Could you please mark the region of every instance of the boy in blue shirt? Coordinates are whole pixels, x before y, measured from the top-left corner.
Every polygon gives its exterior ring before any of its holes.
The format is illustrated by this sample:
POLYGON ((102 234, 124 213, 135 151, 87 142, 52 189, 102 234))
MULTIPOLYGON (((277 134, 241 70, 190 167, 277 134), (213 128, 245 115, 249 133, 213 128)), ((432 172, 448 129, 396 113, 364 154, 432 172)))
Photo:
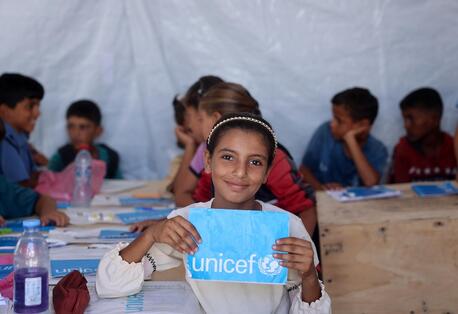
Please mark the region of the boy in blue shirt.
POLYGON ((378 112, 378 101, 367 89, 355 87, 336 94, 332 99, 332 107, 333 119, 321 125, 314 134, 310 141, 302 161, 301 170, 305 180, 317 190, 328 189, 336 189, 348 186, 372 186, 378 184, 385 168, 388 155, 386 147, 378 140, 369 134, 378 112))
POLYGON ((49 161, 48 166, 50 170, 58 172, 64 170, 69 164, 73 162, 80 147, 89 147, 92 157, 106 162, 106 173, 105 178, 112 179, 121 179, 122 177, 119 167, 119 154, 105 144, 94 144, 95 139, 100 136, 103 131, 101 124, 102 117, 101 112, 97 104, 89 100, 80 100, 71 104, 66 113, 67 125, 67 130, 70 141, 70 143, 59 148, 57 152, 53 155, 49 161))
MULTIPOLYGON (((40 195, 31 189, 22 187, 17 184, 8 182, 4 176, 0 175, 0 226, 4 223, 5 219, 10 219, 33 215, 36 214, 40 217, 42 224, 47 225, 50 221, 54 221, 57 226, 66 226, 69 222, 69 218, 63 213, 56 210, 56 202, 50 197, 40 195)), ((2 120, 0 118, 0 144, 5 136, 5 128, 2 120)))
POLYGON ((3 119, 5 127, 5 137, 0 146, 0 175, 4 176, 8 182, 15 182, 27 187, 35 187, 38 179, 38 174, 36 166, 33 160, 28 141, 28 136, 33 130, 40 113, 39 107, 40 102, 44 95, 44 90, 42 85, 32 78, 14 73, 4 73, 0 78, 0 118, 3 119))

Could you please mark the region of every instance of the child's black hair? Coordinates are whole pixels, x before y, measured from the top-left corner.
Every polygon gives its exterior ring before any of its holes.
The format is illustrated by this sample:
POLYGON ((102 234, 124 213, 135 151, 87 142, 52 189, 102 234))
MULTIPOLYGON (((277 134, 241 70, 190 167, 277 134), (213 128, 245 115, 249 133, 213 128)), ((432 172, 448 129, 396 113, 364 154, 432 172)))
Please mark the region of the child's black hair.
POLYGON ((178 99, 178 98, 177 94, 174 98, 172 103, 174 111, 174 118, 177 125, 182 126, 184 125, 185 119, 185 107, 182 101, 178 99))
POLYGON ((188 90, 184 98, 184 102, 186 106, 189 106, 197 110, 198 108, 200 98, 213 86, 224 81, 220 78, 216 76, 208 75, 207 76, 203 76, 198 79, 188 90))
POLYGON ((15 108, 18 103, 25 99, 37 99, 42 100, 44 96, 44 89, 42 85, 36 80, 30 77, 21 74, 15 73, 5 73, 0 76, 0 104, 4 104, 11 108, 15 108))
POLYGON ((438 117, 441 118, 443 111, 443 102, 441 97, 439 93, 435 89, 428 87, 424 87, 413 91, 408 94, 400 103, 400 107, 401 111, 403 111, 410 108, 414 108, 438 114, 438 117))
POLYGON ((259 116, 249 113, 230 113, 222 116, 215 124, 207 140, 207 148, 210 154, 213 155, 214 150, 222 136, 228 131, 232 129, 239 129, 258 133, 258 134, 262 135, 264 142, 268 149, 268 167, 270 167, 275 156, 275 151, 277 146, 277 142, 275 134, 272 129, 271 125, 265 120, 259 116))
POLYGON ((370 93, 370 91, 365 88, 355 87, 343 91, 338 93, 331 99, 331 103, 336 106, 343 106, 349 114, 353 121, 359 121, 364 119, 368 119, 371 125, 375 120, 378 113, 378 101, 376 97, 370 93))
POLYGON ((85 118, 94 123, 100 127, 102 118, 101 112, 97 104, 90 100, 79 100, 71 104, 67 110, 66 114, 66 118, 68 119, 73 116, 85 118))

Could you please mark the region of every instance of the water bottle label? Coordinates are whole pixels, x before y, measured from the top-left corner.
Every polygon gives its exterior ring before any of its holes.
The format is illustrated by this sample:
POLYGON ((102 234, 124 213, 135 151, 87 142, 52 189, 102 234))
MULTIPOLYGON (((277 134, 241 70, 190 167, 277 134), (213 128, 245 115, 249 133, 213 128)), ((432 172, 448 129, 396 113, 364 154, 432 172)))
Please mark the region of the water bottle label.
POLYGON ((36 277, 34 278, 26 278, 25 281, 25 294, 24 299, 26 307, 27 306, 33 306, 40 305, 41 303, 42 291, 42 278, 40 277, 36 277))

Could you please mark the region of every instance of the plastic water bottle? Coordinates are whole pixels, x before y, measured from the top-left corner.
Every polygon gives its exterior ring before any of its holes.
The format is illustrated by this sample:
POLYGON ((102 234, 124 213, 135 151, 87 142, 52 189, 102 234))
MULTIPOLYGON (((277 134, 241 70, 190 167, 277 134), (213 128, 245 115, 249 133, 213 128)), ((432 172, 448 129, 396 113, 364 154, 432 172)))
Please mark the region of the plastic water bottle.
POLYGON ((87 146, 81 148, 76 157, 75 162, 75 167, 74 186, 71 205, 74 207, 88 207, 90 204, 92 196, 92 158, 88 150, 87 146))
POLYGON ((30 219, 23 222, 24 231, 16 246, 14 257, 14 313, 47 313, 49 301, 48 296, 48 281, 49 259, 49 253, 47 243, 44 237, 38 230, 41 222, 37 219, 30 219))

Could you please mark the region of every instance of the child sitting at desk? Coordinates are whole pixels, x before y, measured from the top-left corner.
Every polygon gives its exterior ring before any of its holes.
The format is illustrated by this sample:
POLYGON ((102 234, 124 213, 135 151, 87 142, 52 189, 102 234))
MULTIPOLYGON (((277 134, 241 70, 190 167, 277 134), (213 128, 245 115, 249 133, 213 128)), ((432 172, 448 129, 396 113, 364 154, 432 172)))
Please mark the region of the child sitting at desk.
POLYGON ((40 114, 39 106, 40 102, 44 95, 44 88, 39 82, 32 78, 20 74, 12 73, 4 73, 0 78, 0 118, 4 121, 5 129, 5 137, 0 146, 0 173, 8 182, 12 182, 20 184, 26 187, 35 187, 38 181, 39 172, 33 159, 31 150, 28 141, 29 134, 33 131, 37 120, 40 114))
POLYGON ((377 116, 378 110, 378 101, 367 89, 355 87, 338 93, 332 99, 332 120, 321 125, 316 131, 312 137, 305 152, 300 169, 306 181, 312 185, 316 190, 341 188, 348 186, 373 186, 379 183, 386 166, 388 154, 386 147, 378 140, 369 133, 377 116))
POLYGON ((93 142, 100 136, 103 131, 101 124, 102 116, 99 107, 93 101, 87 100, 80 100, 71 104, 67 110, 66 116, 67 122, 67 129, 70 143, 60 147, 56 153, 49 159, 48 168, 53 171, 59 172, 65 169, 69 164, 73 162, 81 146, 89 146, 92 157, 106 162, 106 173, 105 178, 110 179, 121 179, 122 175, 119 168, 120 159, 118 153, 107 145, 93 142))
POLYGON ((238 113, 224 116, 217 122, 208 136, 205 157, 205 168, 212 175, 215 191, 215 198, 205 203, 198 203, 173 211, 166 220, 161 221, 148 228, 135 240, 130 244, 119 244, 102 258, 97 271, 96 288, 99 297, 117 297, 135 294, 141 290, 145 278, 149 278, 152 272, 172 268, 184 262, 185 254, 192 254, 197 251, 202 240, 198 232, 188 220, 190 208, 211 208, 284 212, 289 216, 290 237, 279 239, 273 244, 272 249, 281 252, 272 255, 279 260, 281 265, 288 268, 288 282, 285 286, 256 284, 201 281, 186 277, 205 313, 331 313, 331 300, 319 280, 315 268, 318 263, 315 248, 307 232, 299 218, 273 205, 256 200, 254 195, 266 180, 275 155, 277 144, 276 137, 270 125, 264 120, 254 115, 238 113))
POLYGON ((174 181, 173 189, 177 206, 184 206, 193 202, 191 195, 197 185, 201 171, 200 166, 202 162, 198 162, 196 155, 201 156, 205 148, 205 137, 202 133, 201 128, 201 123, 198 114, 198 106, 201 98, 210 88, 216 84, 223 82, 221 78, 209 75, 202 77, 189 88, 182 101, 185 106, 185 118, 186 126, 176 129, 176 135, 178 139, 184 146, 183 158, 174 181))
MULTIPOLYGON (((12 219, 32 215, 35 213, 39 216, 43 225, 45 225, 52 221, 58 226, 64 226, 68 224, 69 220, 68 216, 63 213, 56 210, 56 203, 54 200, 47 196, 40 195, 31 189, 23 187, 15 183, 8 182, 4 176, 0 175, 0 226, 4 223, 6 219, 12 219)), ((0 143, 2 142, 5 135, 5 128, 2 120, 0 118, 0 143)))
POLYGON ((440 126, 443 109, 443 104, 440 94, 435 90, 431 88, 420 88, 408 94, 400 103, 406 135, 400 139, 394 149, 392 165, 392 171, 390 181, 393 183, 400 183, 416 181, 450 180, 455 178, 457 170, 457 163, 454 154, 454 149, 453 138, 447 133, 442 131, 440 126))

